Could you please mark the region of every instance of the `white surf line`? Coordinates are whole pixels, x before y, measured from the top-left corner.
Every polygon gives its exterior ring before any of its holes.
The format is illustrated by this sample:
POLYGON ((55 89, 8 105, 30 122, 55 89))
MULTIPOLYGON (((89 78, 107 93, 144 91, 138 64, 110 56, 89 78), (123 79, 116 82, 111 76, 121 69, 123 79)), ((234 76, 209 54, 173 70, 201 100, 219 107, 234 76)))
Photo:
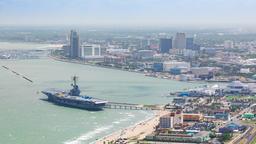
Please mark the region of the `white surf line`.
POLYGON ((152 119, 156 116, 157 116, 157 111, 151 111, 154 113, 147 113, 145 117, 145 119, 139 121, 133 124, 126 127, 113 132, 112 133, 101 138, 91 143, 93 144, 101 141, 110 136, 112 136, 112 135, 121 133, 124 129, 127 129, 132 128, 140 124, 141 123, 147 122, 148 121, 152 119))
POLYGON ((80 144, 87 140, 88 140, 96 136, 97 136, 97 134, 101 133, 107 130, 112 128, 113 126, 114 125, 111 125, 107 126, 101 127, 94 129, 94 130, 84 134, 79 137, 72 140, 70 140, 66 142, 63 143, 65 144, 80 144))

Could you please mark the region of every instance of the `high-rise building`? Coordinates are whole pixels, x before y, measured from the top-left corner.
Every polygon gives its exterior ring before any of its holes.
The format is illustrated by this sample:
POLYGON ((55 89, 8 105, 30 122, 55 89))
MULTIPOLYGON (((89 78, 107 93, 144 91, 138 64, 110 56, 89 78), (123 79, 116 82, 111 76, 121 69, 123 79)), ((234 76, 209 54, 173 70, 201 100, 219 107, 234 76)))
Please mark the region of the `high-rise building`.
POLYGON ((80 57, 80 45, 79 36, 77 32, 73 30, 71 30, 70 37, 70 58, 76 58, 80 57))
POLYGON ((170 116, 170 115, 167 115, 160 117, 159 122, 159 128, 162 129, 166 129, 173 128, 173 117, 170 116))
POLYGON ((159 46, 160 50, 160 53, 169 53, 169 52, 172 47, 172 39, 170 38, 162 38, 161 37, 159 46))
POLYGON ((176 34, 173 44, 173 48, 178 49, 185 49, 186 47, 186 37, 185 33, 176 33, 176 34))
POLYGON ((186 38, 186 49, 192 49, 190 50, 194 49, 194 38, 186 38))

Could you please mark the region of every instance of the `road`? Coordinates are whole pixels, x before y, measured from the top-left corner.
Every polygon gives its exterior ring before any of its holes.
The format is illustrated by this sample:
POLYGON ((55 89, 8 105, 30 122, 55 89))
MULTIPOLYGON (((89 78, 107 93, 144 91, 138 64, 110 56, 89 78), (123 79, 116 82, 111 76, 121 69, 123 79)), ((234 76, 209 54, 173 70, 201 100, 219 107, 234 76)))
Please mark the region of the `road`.
MULTIPOLYGON (((251 126, 249 126, 247 130, 242 134, 238 137, 231 141, 230 144, 250 144, 250 143, 256 135, 256 128, 251 126)), ((237 117, 242 114, 249 111, 252 107, 256 106, 256 104, 252 104, 251 106, 243 110, 236 115, 232 117, 228 123, 232 122, 236 123, 240 123, 240 121, 237 117)))

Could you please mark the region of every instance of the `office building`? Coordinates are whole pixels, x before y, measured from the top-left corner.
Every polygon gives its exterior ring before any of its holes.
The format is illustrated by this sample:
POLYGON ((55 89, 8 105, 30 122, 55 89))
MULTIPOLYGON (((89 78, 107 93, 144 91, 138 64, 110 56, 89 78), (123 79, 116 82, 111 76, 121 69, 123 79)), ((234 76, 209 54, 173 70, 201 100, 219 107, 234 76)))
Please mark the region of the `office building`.
POLYGON ((82 45, 81 48, 81 58, 86 58, 84 59, 89 58, 101 58, 102 56, 102 59, 105 52, 106 52, 106 48, 103 48, 99 45, 82 45))
POLYGON ((186 38, 186 49, 190 49, 193 50, 194 48, 194 38, 186 38))
POLYGON ((186 37, 185 33, 177 33, 174 40, 173 44, 173 48, 176 49, 186 49, 186 37))
POLYGON ((162 38, 161 37, 159 46, 160 52, 161 53, 169 53, 170 49, 172 49, 172 39, 170 38, 162 38))
POLYGON ((69 55, 70 53, 70 58, 76 58, 80 57, 80 45, 79 36, 77 32, 73 30, 71 30, 70 37, 70 51, 69 55))

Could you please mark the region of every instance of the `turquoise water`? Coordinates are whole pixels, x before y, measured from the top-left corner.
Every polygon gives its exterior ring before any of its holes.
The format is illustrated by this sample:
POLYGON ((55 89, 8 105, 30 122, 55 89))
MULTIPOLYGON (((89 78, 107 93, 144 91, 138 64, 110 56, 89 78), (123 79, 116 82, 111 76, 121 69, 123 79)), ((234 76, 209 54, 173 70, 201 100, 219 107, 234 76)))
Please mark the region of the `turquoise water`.
POLYGON ((79 76, 79 85, 84 94, 86 94, 111 101, 147 104, 164 104, 169 102, 173 99, 165 96, 171 91, 184 89, 198 86, 198 84, 187 83, 147 77, 141 74, 82 65, 60 62, 49 59, 39 59, 35 60, 0 60, 0 66, 4 65, 32 79, 35 83, 30 83, 27 81, 7 70, 0 68, 0 143, 9 144, 47 144, 60 144, 64 143, 75 144, 88 144, 112 132, 126 127, 151 116, 152 113, 143 111, 113 110, 108 109, 98 112, 91 112, 83 110, 63 107, 54 105, 40 99, 46 97, 39 92, 47 88, 62 88, 60 89, 70 88, 71 76, 75 75, 79 76))

